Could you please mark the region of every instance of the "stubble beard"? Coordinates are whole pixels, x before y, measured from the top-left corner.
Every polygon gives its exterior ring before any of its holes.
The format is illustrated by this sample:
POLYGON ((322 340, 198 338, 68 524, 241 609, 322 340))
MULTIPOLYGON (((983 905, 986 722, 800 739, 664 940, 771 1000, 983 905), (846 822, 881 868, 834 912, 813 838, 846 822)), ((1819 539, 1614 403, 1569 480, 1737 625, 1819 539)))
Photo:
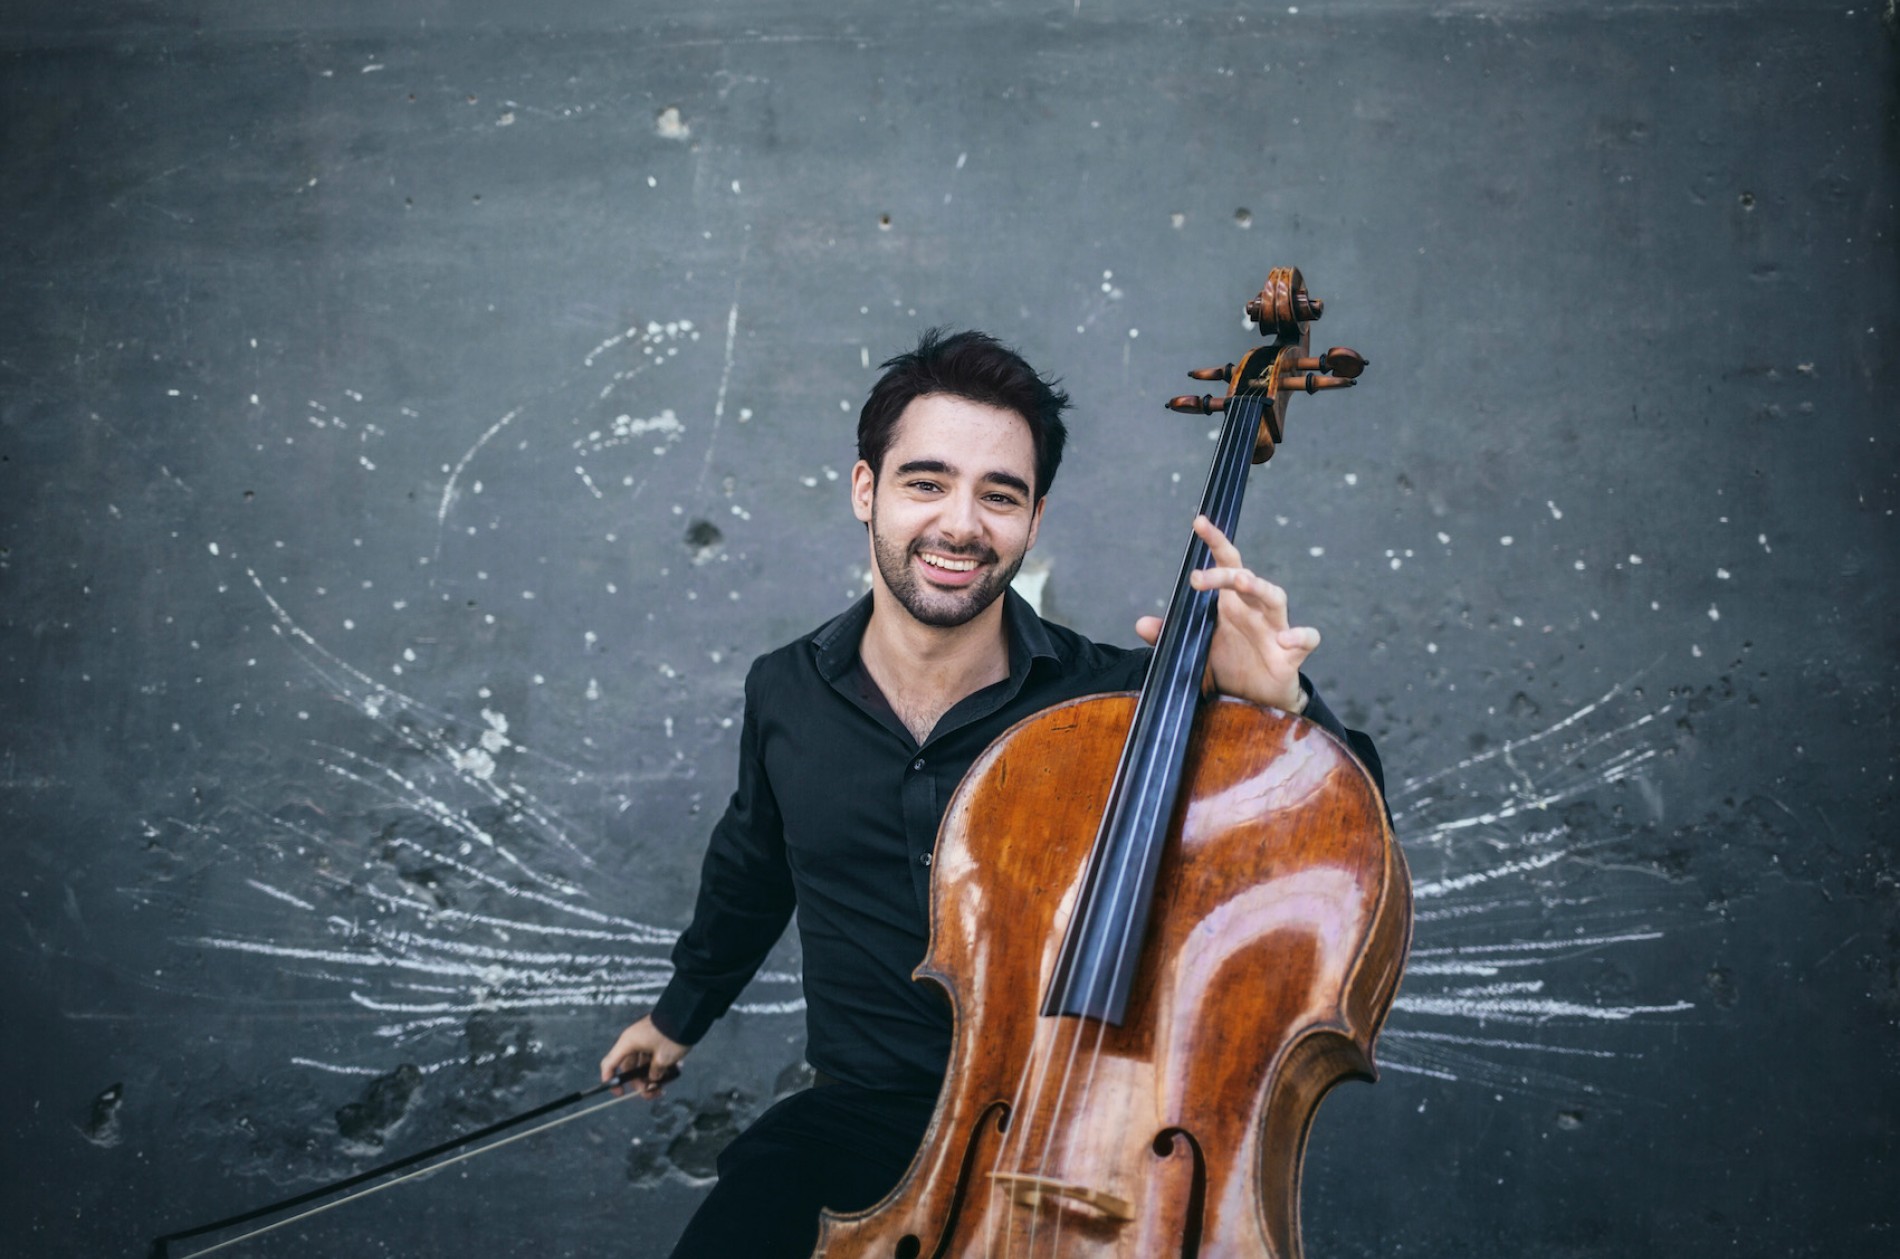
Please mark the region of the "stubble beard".
POLYGON ((998 567, 999 554, 987 546, 953 546, 938 540, 923 537, 907 545, 885 536, 879 531, 875 509, 870 524, 874 555, 885 586, 912 617, 924 624, 940 628, 954 628, 969 623, 989 607, 1003 593, 1021 567, 1026 554, 1020 553, 1006 566, 998 567), (912 557, 925 550, 990 566, 978 580, 961 589, 947 590, 930 587, 912 566, 912 557))

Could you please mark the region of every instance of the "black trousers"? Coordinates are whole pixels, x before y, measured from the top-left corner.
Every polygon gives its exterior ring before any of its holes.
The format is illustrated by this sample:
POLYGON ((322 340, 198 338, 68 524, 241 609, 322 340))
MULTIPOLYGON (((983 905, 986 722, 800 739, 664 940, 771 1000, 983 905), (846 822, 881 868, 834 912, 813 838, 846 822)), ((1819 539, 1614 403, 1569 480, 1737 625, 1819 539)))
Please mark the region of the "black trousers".
POLYGON ((843 1083, 829 1083, 800 1092, 776 1104, 729 1144, 717 1159, 718 1181, 672 1251, 672 1259, 808 1259, 816 1243, 819 1210, 854 1211, 872 1206, 893 1188, 914 1157, 935 1107, 935 1098, 874 1091, 843 1083))

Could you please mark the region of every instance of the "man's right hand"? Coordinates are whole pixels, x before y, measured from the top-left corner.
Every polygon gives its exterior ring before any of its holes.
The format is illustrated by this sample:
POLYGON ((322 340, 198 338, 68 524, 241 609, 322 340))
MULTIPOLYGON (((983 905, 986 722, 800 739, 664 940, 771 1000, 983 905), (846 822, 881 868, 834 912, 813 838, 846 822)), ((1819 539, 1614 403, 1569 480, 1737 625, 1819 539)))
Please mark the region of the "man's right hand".
POLYGON ((624 1030, 600 1064, 600 1078, 603 1083, 610 1083, 616 1074, 622 1075, 625 1084, 649 1100, 661 1096, 663 1084, 691 1048, 672 1040, 657 1029, 649 1016, 641 1019, 624 1030))

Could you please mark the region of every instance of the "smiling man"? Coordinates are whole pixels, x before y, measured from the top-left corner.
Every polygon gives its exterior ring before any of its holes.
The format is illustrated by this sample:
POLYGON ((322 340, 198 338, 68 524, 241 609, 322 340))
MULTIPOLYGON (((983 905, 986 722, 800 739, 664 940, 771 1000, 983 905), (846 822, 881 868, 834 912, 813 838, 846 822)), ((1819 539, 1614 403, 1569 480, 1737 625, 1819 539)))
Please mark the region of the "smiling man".
MULTIPOLYGON (((619 1071, 644 1078, 638 1090, 657 1097, 663 1077, 734 1001, 796 913, 803 953, 808 1058, 818 1082, 771 1108, 719 1155, 719 1181, 675 1248, 674 1256, 809 1256, 821 1206, 844 1212, 872 1206, 898 1182, 926 1130, 948 1057, 952 1015, 937 989, 910 980, 927 947, 929 875, 938 827, 958 780, 989 743, 1016 722, 1070 698, 1140 687, 1148 650, 1098 644, 1041 618, 1009 585, 1036 537, 1047 494, 1063 455, 1067 397, 1011 350, 982 333, 932 334, 886 364, 860 415, 851 507, 869 531, 871 593, 822 628, 754 661, 746 681, 738 785, 709 842, 694 918, 674 949, 675 974, 652 1011, 622 1033, 599 1067, 604 1081, 619 1071)), ((1217 566, 1195 575, 1197 587, 1222 591, 1209 668, 1219 691, 1307 716, 1345 740, 1378 778, 1380 764, 1369 738, 1341 726, 1298 671, 1320 636, 1288 622, 1285 592, 1246 569, 1235 547, 1205 520, 1196 521, 1217 566)), ((1152 644, 1161 622, 1144 616, 1135 631, 1152 644)))

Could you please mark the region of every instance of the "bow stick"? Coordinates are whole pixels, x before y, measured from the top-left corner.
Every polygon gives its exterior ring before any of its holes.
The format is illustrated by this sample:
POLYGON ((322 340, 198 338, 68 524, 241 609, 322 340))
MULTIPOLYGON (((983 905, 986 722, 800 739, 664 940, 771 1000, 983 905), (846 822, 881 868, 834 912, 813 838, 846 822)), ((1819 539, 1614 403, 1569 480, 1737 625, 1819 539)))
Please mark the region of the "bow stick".
MULTIPOLYGON (((645 1075, 622 1071, 615 1074, 609 1081, 572 1093, 429 1148, 294 1196, 204 1225, 155 1237, 149 1252, 153 1259, 171 1259, 171 1244, 254 1221, 419 1165, 563 1108, 632 1083, 645 1082, 645 1075)), ((448 1159, 344 1196, 178 1258, 194 1259, 418 1178, 615 1105, 636 1094, 628 1092, 448 1159)), ((679 1075, 678 1067, 669 1067, 656 1083, 667 1083, 679 1075)))

